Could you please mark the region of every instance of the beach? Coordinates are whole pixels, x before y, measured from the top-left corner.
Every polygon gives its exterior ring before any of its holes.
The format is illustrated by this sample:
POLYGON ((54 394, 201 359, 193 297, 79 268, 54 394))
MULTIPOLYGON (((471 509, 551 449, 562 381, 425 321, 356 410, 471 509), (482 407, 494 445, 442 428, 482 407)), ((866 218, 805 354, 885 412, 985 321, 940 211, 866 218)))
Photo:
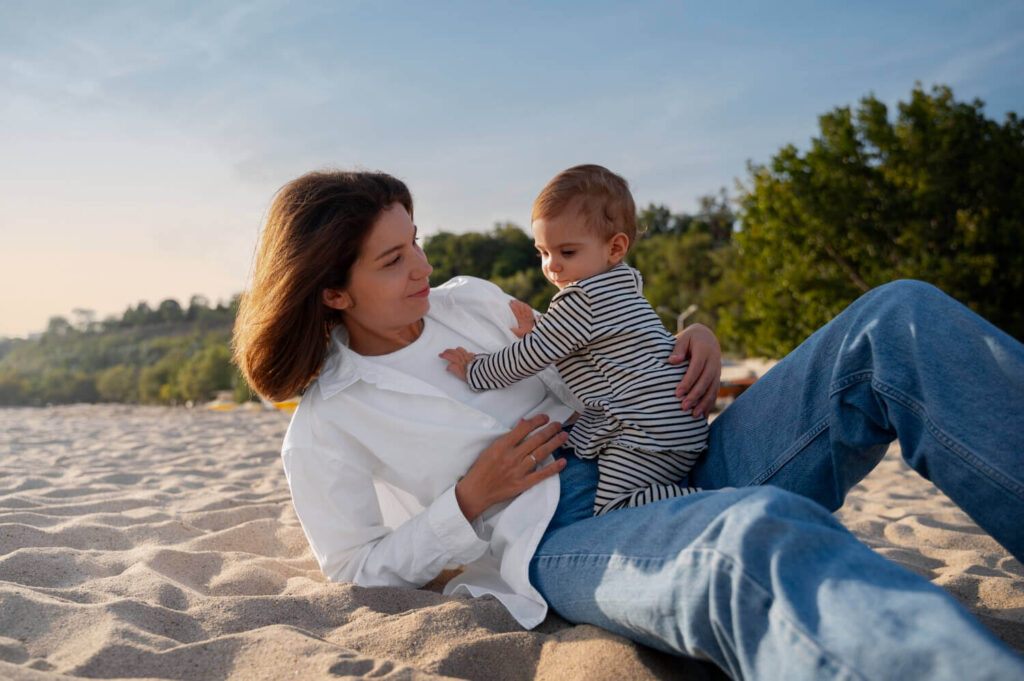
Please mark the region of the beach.
MULTIPOLYGON (((573 626, 553 614, 536 630, 523 631, 494 598, 442 597, 443 576, 420 591, 327 583, 320 572, 293 511, 278 452, 289 416, 277 410, 212 410, 112 405, 75 405, 62 407, 0 409, 0 678, 24 681, 79 678, 134 679, 329 679, 369 677, 388 679, 724 679, 708 665, 655 652, 591 626, 573 626)), ((880 466, 852 491, 837 517, 870 547, 947 590, 1008 646, 1024 653, 1024 568, 933 486, 905 466, 894 444, 880 466)))

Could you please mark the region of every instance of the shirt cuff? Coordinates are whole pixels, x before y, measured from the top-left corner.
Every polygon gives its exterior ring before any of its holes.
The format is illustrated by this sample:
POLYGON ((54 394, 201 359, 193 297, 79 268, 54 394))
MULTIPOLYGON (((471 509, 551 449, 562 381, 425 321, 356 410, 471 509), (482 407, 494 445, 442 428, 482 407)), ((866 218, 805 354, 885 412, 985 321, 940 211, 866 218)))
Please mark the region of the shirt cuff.
POLYGON ((438 497, 430 506, 427 511, 428 522, 437 539, 450 553, 454 562, 468 564, 478 559, 487 549, 488 543, 479 537, 460 509, 455 494, 454 484, 438 497))
POLYGON ((488 386, 476 380, 476 368, 479 368, 481 360, 488 355, 480 354, 468 363, 466 369, 466 382, 468 387, 474 392, 482 392, 487 390, 488 386))

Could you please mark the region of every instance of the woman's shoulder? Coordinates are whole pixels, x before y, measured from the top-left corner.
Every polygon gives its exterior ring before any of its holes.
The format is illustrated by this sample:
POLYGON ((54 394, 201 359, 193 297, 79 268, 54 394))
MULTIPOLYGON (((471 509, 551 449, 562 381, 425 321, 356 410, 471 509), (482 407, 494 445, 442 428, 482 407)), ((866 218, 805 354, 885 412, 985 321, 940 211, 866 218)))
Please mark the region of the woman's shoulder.
POLYGON ((353 403, 346 391, 340 391, 326 399, 314 381, 303 395, 292 417, 283 439, 281 450, 286 470, 296 457, 309 461, 314 460, 319 461, 326 467, 340 464, 373 467, 368 461, 366 449, 360 443, 359 433, 361 426, 352 411, 353 403))
POLYGON ((315 380, 307 389, 291 418, 282 443, 282 451, 312 450, 315 444, 314 431, 312 423, 315 418, 315 403, 320 402, 316 382, 315 380))
POLYGON ((502 302, 506 301, 511 297, 494 283, 481 278, 460 275, 455 277, 431 290, 431 297, 435 296, 444 301, 451 301, 460 303, 478 301, 487 303, 502 302))
POLYGON ((508 303, 513 298, 495 284, 483 279, 467 276, 458 276, 431 290, 431 298, 432 314, 443 321, 455 323, 469 319, 477 322, 485 321, 505 327, 516 323, 508 303))

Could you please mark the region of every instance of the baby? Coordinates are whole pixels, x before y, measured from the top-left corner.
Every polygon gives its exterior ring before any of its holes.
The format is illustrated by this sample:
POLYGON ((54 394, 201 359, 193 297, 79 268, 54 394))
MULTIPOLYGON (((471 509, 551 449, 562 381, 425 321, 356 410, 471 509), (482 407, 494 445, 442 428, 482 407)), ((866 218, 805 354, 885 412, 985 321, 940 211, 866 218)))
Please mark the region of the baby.
POLYGON ((441 353, 452 371, 477 391, 501 388, 537 373, 554 363, 569 389, 586 407, 572 429, 568 444, 581 459, 597 458, 599 478, 594 507, 595 515, 699 491, 681 484, 708 444, 708 421, 682 410, 674 392, 689 363, 667 364, 675 341, 643 296, 641 275, 622 261, 636 237, 635 204, 625 180, 599 165, 580 165, 562 172, 549 182, 534 203, 531 222, 545 277, 560 289, 534 327, 532 315, 517 311, 521 339, 493 354, 475 355, 460 347, 441 353))

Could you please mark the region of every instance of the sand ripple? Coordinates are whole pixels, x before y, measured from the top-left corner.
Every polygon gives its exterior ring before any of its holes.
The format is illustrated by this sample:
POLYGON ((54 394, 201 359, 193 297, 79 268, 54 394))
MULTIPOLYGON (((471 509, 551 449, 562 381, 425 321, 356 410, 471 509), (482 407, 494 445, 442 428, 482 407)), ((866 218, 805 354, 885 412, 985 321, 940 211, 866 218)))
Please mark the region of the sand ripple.
MULTIPOLYGON (((363 677, 402 680, 454 678, 485 679, 722 679, 705 665, 676 660, 590 626, 571 626, 554 616, 536 630, 524 632, 494 599, 443 598, 439 582, 425 590, 372 589, 327 583, 320 574, 291 506, 277 451, 287 422, 280 412, 214 412, 123 406, 75 406, 46 409, 0 409, 0 678, 29 681, 77 678, 208 679, 325 679, 363 677)), ((1012 646, 1024 651, 1024 569, 932 487, 907 470, 894 455, 853 493, 840 517, 877 550, 948 589, 1012 646)))

